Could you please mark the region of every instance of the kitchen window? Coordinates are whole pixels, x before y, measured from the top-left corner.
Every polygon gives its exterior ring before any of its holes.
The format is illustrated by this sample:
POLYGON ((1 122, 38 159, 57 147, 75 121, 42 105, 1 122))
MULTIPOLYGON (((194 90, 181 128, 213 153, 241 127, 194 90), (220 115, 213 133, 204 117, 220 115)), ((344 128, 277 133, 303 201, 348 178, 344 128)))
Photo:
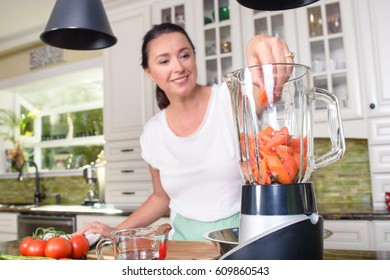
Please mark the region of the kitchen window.
MULTIPOLYGON (((103 149, 104 142, 103 129, 103 67, 95 62, 78 63, 74 65, 61 67, 55 71, 49 70, 44 73, 39 73, 24 77, 28 82, 20 83, 20 79, 16 79, 15 85, 0 90, 0 106, 12 104, 16 114, 20 119, 20 127, 15 129, 15 135, 17 140, 23 147, 25 158, 36 163, 40 171, 60 171, 78 170, 84 165, 94 162, 103 149)), ((9 171, 9 163, 5 162, 4 171, 9 171)))

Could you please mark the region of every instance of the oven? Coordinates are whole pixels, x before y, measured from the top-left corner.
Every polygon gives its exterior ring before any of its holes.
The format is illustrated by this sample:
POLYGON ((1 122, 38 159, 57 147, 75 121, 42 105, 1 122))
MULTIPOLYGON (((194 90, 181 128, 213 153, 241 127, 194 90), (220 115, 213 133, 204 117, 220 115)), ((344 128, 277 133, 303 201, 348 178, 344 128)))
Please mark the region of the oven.
POLYGON ((52 227, 59 231, 62 231, 70 234, 76 231, 76 215, 55 215, 33 214, 18 214, 18 239, 21 239, 27 236, 31 236, 37 228, 41 227, 45 228, 52 227))

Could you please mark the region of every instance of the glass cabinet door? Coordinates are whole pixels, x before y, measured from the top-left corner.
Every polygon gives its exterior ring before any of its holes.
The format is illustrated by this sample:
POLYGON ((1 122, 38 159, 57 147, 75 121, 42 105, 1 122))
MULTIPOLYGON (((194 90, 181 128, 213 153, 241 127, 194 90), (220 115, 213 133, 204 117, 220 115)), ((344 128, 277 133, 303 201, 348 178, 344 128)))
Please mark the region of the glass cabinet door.
MULTIPOLYGON (((298 36, 302 60, 297 62, 311 66, 313 73, 314 86, 328 90, 336 95, 339 101, 341 112, 343 119, 353 119, 362 117, 361 96, 358 84, 358 75, 356 67, 353 66, 353 62, 357 60, 357 55, 354 34, 354 27, 350 1, 337 1, 328 0, 316 2, 302 9, 297 12, 297 19, 299 31, 298 36)), ((323 121, 327 118, 325 107, 321 102, 317 102, 316 107, 317 113, 314 120, 323 121)))
POLYGON ((205 68, 206 84, 221 83, 222 81, 222 75, 227 72, 230 72, 238 68, 243 67, 242 60, 243 55, 241 51, 241 40, 240 25, 238 13, 239 10, 235 0, 203 0, 202 10, 203 16, 203 35, 204 47, 203 51, 205 59, 205 68))

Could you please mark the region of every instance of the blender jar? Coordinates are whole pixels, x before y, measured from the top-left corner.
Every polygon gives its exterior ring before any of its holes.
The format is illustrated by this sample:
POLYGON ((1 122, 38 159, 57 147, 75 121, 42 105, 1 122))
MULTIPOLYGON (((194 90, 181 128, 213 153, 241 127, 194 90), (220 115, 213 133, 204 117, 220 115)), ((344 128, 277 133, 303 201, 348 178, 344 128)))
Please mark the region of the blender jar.
POLYGON ((306 183, 309 179, 312 172, 318 168, 331 164, 341 158, 345 151, 345 143, 338 102, 334 94, 324 89, 313 87, 311 68, 298 64, 274 63, 247 67, 224 75, 223 79, 226 83, 230 94, 238 142, 240 167, 247 184, 254 185, 287 184, 306 183), (331 150, 315 159, 313 151, 314 144, 312 131, 313 123, 314 104, 315 100, 325 102, 328 113, 328 127, 331 144, 331 150))

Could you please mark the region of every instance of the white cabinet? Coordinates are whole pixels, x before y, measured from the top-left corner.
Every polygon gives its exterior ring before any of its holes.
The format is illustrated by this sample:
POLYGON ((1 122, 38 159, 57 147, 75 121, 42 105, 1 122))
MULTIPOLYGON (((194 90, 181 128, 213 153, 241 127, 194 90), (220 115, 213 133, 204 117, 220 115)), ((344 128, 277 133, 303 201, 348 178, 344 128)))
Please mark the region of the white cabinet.
POLYGON ((362 77, 365 83, 366 97, 367 101, 365 105, 367 110, 369 129, 369 136, 368 134, 369 145, 371 176, 373 203, 375 209, 385 209, 385 192, 390 190, 390 123, 389 119, 390 115, 390 87, 387 80, 390 74, 390 55, 388 51, 388 46, 390 43, 390 36, 384 35, 388 33, 388 15, 386 11, 390 9, 390 2, 385 0, 376 0, 374 1, 359 1, 361 9, 360 11, 361 15, 365 14, 365 17, 361 16, 361 20, 360 24, 361 32, 364 36, 364 40, 362 40, 363 48, 372 51, 366 52, 361 56, 361 60, 364 64, 365 71, 362 77))
POLYGON ((390 251, 390 221, 380 220, 375 220, 371 221, 365 220, 326 220, 323 227, 333 232, 332 236, 324 241, 324 249, 336 249, 361 250, 390 251))
POLYGON ((151 84, 140 66, 141 47, 143 35, 150 29, 150 16, 149 7, 141 7, 137 8, 129 6, 127 7, 121 7, 115 10, 110 10, 109 15, 112 29, 118 39, 118 43, 112 47, 104 50, 104 85, 105 89, 104 108, 104 134, 106 142, 128 139, 137 139, 142 131, 144 123, 153 115, 153 100, 151 84))
POLYGON ((383 251, 390 251, 390 221, 381 221, 377 220, 379 221, 374 221, 372 222, 374 227, 374 250, 383 251))
POLYGON ((0 242, 10 241, 18 239, 17 238, 17 218, 18 214, 16 213, 0 213, 0 242))
POLYGON ((337 249, 360 250, 372 250, 373 244, 372 231, 370 221, 358 221, 326 220, 324 224, 324 228, 329 230, 334 233, 332 236, 324 241, 324 249, 337 249))
POLYGON ((118 44, 104 51, 105 102, 104 113, 104 126, 106 169, 105 202, 114 204, 120 207, 138 207, 148 196, 152 190, 152 183, 146 163, 142 160, 139 139, 144 125, 154 113, 154 96, 151 83, 144 73, 140 63, 142 39, 151 26, 150 6, 122 5, 109 10, 108 14, 114 34, 118 37, 118 44))

